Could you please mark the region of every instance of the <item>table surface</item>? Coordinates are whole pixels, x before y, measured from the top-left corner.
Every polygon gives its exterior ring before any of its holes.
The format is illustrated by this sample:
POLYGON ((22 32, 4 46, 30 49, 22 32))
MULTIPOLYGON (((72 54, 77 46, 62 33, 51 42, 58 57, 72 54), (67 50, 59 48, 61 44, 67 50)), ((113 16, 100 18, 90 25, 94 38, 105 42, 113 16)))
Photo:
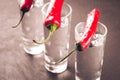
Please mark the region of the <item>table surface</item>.
MULTIPOLYGON (((75 75, 74 66, 74 55, 70 56, 69 61, 68 67, 66 71, 60 74, 53 74, 47 71, 44 67, 44 63, 43 54, 42 54, 38 57, 33 56, 26 54, 22 48, 21 42, 22 44, 21 35, 22 37, 21 25, 17 28, 16 29, 12 29, 11 26, 15 24, 19 19, 20 18, 19 9, 17 2, 17 0, 1 0, 0 3, 0 49, 0 80, 75 80, 74 73, 75 75)), ((102 73, 101 80, 120 80, 120 48, 119 50, 120 46, 119 42, 120 40, 119 34, 120 36, 120 26, 119 28, 120 22, 120 15, 119 17, 120 12, 119 7, 120 9, 120 0, 65 0, 65 2, 69 3, 72 7, 73 11, 72 16, 71 31, 70 44, 70 48, 71 50, 74 46, 75 41, 74 38, 74 30, 73 30, 76 24, 81 21, 85 21, 86 20, 86 16, 93 8, 97 8, 100 9, 101 13, 100 22, 104 23, 107 26, 108 30, 107 40, 106 42, 104 58, 104 63, 102 73)))

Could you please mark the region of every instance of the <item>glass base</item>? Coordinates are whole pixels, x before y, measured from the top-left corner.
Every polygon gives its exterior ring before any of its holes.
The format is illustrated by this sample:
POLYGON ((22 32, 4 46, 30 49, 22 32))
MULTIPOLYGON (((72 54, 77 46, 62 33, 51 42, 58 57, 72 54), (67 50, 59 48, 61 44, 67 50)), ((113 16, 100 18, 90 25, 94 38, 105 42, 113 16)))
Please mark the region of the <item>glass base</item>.
POLYGON ((84 79, 77 76, 75 76, 75 80, 100 80, 100 77, 96 78, 93 78, 89 79, 91 78, 86 78, 84 79))
POLYGON ((49 72, 54 73, 60 73, 64 72, 67 68, 67 60, 66 60, 61 63, 56 65, 48 63, 45 63, 45 67, 49 72))
POLYGON ((37 45, 33 46, 24 46, 24 51, 29 54, 34 55, 38 55, 44 52, 45 50, 45 49, 44 45, 37 45))

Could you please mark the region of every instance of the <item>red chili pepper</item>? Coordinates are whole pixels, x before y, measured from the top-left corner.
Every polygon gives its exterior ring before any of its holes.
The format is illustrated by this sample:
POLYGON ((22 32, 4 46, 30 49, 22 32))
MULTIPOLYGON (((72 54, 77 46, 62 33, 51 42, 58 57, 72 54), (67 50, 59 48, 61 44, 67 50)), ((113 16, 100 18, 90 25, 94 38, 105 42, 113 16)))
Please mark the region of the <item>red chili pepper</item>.
POLYGON ((48 42, 55 31, 59 28, 60 28, 61 22, 61 13, 62 7, 64 0, 51 0, 49 6, 48 5, 47 15, 44 22, 44 26, 48 28, 50 31, 50 32, 46 40, 42 41, 43 42, 33 40, 33 42, 34 42, 38 44, 42 44, 48 42))
POLYGON ((59 60, 59 61, 54 64, 56 64, 61 62, 71 55, 73 52, 77 50, 77 51, 81 51, 85 50, 89 45, 90 47, 90 43, 96 31, 97 26, 99 17, 100 15, 100 13, 98 9, 93 9, 88 15, 84 30, 82 37, 82 39, 77 43, 76 44, 75 50, 74 48, 69 54, 68 54, 63 58, 59 60))
POLYGON ((82 39, 78 42, 80 43, 75 44, 77 45, 77 49, 78 51, 82 51, 86 49, 89 45, 96 31, 98 21, 100 14, 99 10, 95 9, 91 11, 88 15, 87 21, 86 21, 84 33, 83 32, 82 39))
POLYGON ((29 11, 32 5, 33 1, 34 0, 21 0, 20 9, 22 13, 21 17, 18 23, 14 26, 12 27, 15 28, 21 23, 21 22, 23 18, 25 13, 29 11))

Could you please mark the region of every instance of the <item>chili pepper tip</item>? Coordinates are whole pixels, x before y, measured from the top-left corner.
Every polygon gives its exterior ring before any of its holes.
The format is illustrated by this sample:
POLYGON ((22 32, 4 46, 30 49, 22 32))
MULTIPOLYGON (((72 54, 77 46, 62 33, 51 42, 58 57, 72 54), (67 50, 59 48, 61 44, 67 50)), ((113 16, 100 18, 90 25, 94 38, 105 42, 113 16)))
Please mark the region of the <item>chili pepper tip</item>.
POLYGON ((33 40, 34 43, 36 43, 36 40, 33 40))

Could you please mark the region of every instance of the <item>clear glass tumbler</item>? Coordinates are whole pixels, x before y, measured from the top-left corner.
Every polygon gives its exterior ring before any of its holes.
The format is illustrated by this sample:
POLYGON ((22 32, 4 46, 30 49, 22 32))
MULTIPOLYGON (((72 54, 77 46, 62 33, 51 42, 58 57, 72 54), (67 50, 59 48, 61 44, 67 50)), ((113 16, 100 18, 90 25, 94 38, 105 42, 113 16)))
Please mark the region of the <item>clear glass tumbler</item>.
POLYGON ((23 37, 22 35, 23 42, 23 46, 26 53, 33 55, 37 55, 44 52, 45 51, 45 47, 44 44, 40 45, 41 44, 36 44, 32 41, 35 40, 40 40, 38 41, 44 40, 44 30, 42 24, 43 26, 42 22, 44 21, 41 20, 42 16, 41 12, 42 13, 41 9, 43 5, 44 1, 43 3, 43 0, 33 0, 35 1, 33 5, 32 6, 32 7, 29 12, 25 13, 24 17, 22 21, 22 27, 23 37))
MULTIPOLYGON (((104 51, 104 47, 106 39, 107 33, 107 29, 105 25, 99 22, 97 28, 97 30, 91 42, 91 46, 84 51, 78 52, 77 52, 75 60, 75 79, 78 80, 100 80, 102 68, 103 63, 104 51)), ((81 36, 82 32, 83 34, 83 29, 85 25, 85 22, 81 22, 77 24, 75 28, 75 40, 78 41, 80 40, 81 36)))
MULTIPOLYGON (((72 9, 70 5, 66 3, 64 3, 62 9, 61 24, 60 28, 55 31, 50 41, 45 44, 46 50, 45 55, 44 53, 45 63, 45 68, 49 71, 53 73, 60 73, 66 70, 67 66, 67 59, 59 64, 52 64, 56 62, 68 53, 69 47, 69 43, 70 31, 71 21, 72 9)), ((42 11, 44 18, 46 15, 47 10, 49 3, 47 3, 43 6, 42 11)), ((48 36, 49 32, 50 31, 46 28, 44 28, 45 35, 45 39, 48 36)))

